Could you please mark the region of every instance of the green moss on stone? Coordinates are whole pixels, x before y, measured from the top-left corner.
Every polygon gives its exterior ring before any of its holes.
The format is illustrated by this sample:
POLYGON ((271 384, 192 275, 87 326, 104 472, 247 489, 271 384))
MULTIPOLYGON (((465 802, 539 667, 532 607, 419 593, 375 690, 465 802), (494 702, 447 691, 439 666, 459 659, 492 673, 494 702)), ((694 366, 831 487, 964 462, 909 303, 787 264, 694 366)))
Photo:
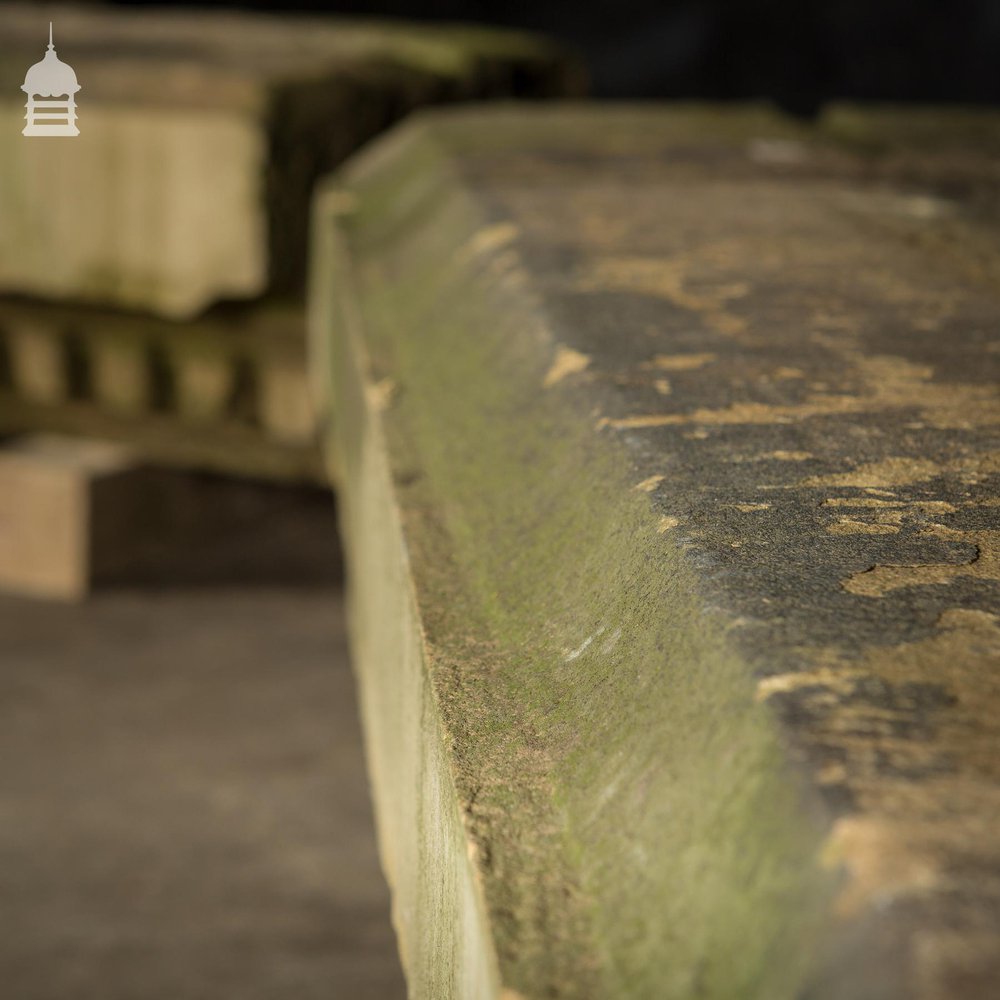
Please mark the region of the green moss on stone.
MULTIPOLYGON (((628 460, 595 432, 593 418, 558 390, 540 390, 554 347, 554 332, 524 289, 524 275, 499 265, 496 253, 470 253, 471 240, 491 221, 445 161, 434 131, 412 126, 348 176, 360 204, 348 230, 358 263, 358 287, 373 379, 389 379, 396 389, 384 422, 429 654, 428 664, 462 810, 478 854, 503 980, 528 997, 793 998, 806 978, 831 884, 815 858, 820 836, 770 714, 755 705, 749 668, 726 642, 727 621, 701 603, 697 581, 676 539, 660 532, 648 497, 634 492, 628 460)), ((361 427, 340 426, 347 452, 360 441, 361 427)), ((448 928, 423 927, 425 946, 431 949, 448 928)))

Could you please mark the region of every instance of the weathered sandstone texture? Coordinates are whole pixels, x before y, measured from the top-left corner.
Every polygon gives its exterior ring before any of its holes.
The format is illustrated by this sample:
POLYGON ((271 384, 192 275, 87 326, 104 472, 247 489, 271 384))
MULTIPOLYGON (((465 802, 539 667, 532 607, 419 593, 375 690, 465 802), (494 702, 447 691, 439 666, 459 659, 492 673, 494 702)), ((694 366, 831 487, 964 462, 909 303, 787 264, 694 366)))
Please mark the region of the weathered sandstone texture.
POLYGON ((330 450, 339 479, 351 588, 352 629, 383 853, 407 975, 415 998, 717 998, 721 1000, 986 1000, 1000 978, 1000 547, 1000 401, 998 397, 1000 118, 988 115, 836 109, 809 131, 762 110, 584 108, 424 113, 376 143, 341 172, 318 202, 312 307, 316 380, 332 402, 330 450))

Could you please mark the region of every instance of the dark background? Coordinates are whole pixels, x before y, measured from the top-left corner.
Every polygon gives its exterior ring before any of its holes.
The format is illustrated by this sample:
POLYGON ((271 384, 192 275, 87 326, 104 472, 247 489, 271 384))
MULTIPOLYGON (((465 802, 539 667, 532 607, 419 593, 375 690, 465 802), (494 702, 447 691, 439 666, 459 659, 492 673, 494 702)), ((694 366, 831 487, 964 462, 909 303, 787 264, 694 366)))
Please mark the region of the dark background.
POLYGON ((462 20, 526 28, 551 34, 578 47, 590 66, 594 93, 607 97, 769 98, 791 111, 810 115, 831 98, 986 104, 1000 104, 1000 0, 745 0, 736 3, 719 0, 599 0, 574 4, 552 0, 441 0, 433 5, 412 0, 254 0, 232 3, 218 5, 277 11, 315 11, 434 20, 462 20))

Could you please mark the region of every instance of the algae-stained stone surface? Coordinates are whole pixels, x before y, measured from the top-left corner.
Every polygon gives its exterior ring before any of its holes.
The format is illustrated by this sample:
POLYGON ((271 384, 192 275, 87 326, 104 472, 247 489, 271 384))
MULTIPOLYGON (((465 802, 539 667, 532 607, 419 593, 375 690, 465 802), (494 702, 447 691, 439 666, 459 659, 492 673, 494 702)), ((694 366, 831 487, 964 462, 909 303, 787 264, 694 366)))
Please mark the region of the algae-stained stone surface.
POLYGON ((216 300, 298 288, 304 268, 308 198, 313 180, 408 110, 430 102, 501 96, 544 96, 580 89, 579 71, 566 55, 531 36, 458 26, 425 27, 403 24, 145 9, 138 11, 3 3, 0 11, 0 289, 148 309, 172 317, 190 316, 216 300), (45 54, 50 19, 58 58, 72 67, 82 88, 76 96, 80 135, 71 139, 24 137, 25 72, 45 54))
POLYGON ((998 479, 1000 472, 998 179, 1000 118, 837 108, 809 131, 757 108, 581 108, 424 113, 356 158, 319 201, 313 315, 318 379, 330 389, 353 598, 352 624, 384 855, 408 977, 415 997, 584 997, 854 1000, 937 1000, 993 997, 1000 972, 1000 665, 998 479))

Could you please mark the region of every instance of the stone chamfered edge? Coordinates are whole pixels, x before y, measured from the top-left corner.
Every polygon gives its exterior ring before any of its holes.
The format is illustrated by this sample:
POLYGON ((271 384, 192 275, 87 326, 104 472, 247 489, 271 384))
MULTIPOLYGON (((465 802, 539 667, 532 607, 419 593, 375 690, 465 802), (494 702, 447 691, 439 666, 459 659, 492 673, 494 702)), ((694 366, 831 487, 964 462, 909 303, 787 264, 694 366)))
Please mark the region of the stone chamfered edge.
POLYGON ((892 129, 839 110, 813 133, 764 111, 575 110, 424 114, 367 149, 317 199, 311 321, 317 388, 327 396, 352 594, 352 630, 382 847, 405 965, 415 996, 550 996, 899 998, 953 967, 979 988, 996 906, 976 872, 995 875, 996 859, 980 827, 997 805, 982 744, 992 731, 970 702, 997 703, 985 664, 996 649, 994 537, 988 522, 997 469, 986 427, 998 417, 980 326, 997 318, 989 226, 963 216, 963 203, 996 205, 990 170, 959 134, 940 157, 892 129), (942 354, 940 329, 972 332, 942 354))

